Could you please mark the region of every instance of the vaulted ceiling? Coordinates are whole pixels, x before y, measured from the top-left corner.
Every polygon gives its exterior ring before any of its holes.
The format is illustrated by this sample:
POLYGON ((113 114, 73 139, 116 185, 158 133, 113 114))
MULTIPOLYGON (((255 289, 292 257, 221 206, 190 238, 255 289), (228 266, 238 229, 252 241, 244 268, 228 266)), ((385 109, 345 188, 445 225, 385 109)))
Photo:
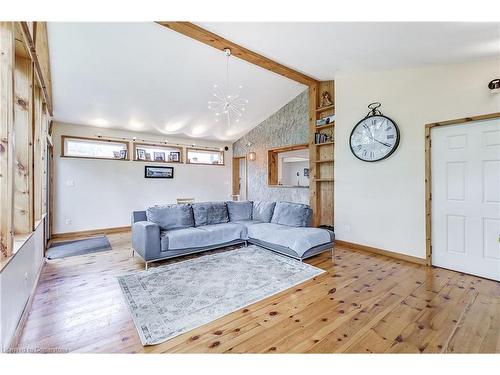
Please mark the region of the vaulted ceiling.
MULTIPOLYGON (((307 87, 236 58, 230 58, 229 74, 231 91, 242 85, 241 95, 250 101, 239 123, 232 123, 230 127, 223 121, 216 122, 214 114, 207 108, 207 102, 211 100, 214 84, 224 85, 226 72, 224 53, 152 22, 148 23, 48 23, 54 104, 54 118, 58 121, 160 134, 223 140, 236 140, 280 108, 307 87)), ((198 23, 204 28, 274 60, 320 80, 334 79, 337 74, 350 71, 394 69, 439 64, 457 63, 500 57, 500 24, 496 23, 198 23)))

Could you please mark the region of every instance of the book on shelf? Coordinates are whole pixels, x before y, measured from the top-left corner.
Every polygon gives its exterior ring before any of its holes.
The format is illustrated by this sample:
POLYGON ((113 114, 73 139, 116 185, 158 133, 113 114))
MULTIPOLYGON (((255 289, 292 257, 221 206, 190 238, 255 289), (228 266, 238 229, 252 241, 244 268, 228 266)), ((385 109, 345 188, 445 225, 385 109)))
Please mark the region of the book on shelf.
POLYGON ((333 136, 322 133, 315 133, 315 144, 319 144, 333 141, 333 136))
POLYGON ((316 126, 320 126, 329 124, 335 121, 335 115, 329 115, 331 116, 327 116, 320 119, 316 120, 316 126))

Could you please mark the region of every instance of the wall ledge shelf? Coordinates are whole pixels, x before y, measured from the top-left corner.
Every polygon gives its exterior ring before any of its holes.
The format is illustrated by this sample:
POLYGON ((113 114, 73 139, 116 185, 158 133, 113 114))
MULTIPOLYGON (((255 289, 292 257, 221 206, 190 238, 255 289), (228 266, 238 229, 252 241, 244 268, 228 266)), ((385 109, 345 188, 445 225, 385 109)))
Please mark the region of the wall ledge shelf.
POLYGON ((313 180, 316 182, 332 182, 334 181, 333 178, 318 178, 313 180))
POLYGON ((315 146, 325 146, 332 145, 335 143, 333 142, 325 142, 323 143, 316 143, 315 146))
POLYGON ((332 122, 328 124, 316 126, 316 129, 319 130, 326 129, 334 126, 335 125, 335 121, 332 122))
POLYGON ((334 109, 334 105, 333 104, 328 106, 318 108, 317 107, 316 112, 324 112, 329 110, 334 109))
POLYGON ((313 161, 316 163, 332 163, 335 161, 332 159, 325 159, 323 160, 319 160, 313 161))

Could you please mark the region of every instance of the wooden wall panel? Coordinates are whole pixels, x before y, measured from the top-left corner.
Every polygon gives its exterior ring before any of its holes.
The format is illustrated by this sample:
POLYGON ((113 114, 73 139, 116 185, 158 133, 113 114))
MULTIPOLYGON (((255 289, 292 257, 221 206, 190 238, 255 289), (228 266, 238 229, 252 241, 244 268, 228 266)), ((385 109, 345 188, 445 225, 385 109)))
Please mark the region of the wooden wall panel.
POLYGON ((14 134, 14 78, 15 40, 13 22, 0 22, 0 253, 0 257, 7 257, 12 254, 13 246, 13 235, 12 231, 13 217, 13 178, 14 156, 14 146, 13 142, 14 134))
POLYGON ((52 103, 52 88, 49 55, 48 35, 46 22, 35 22, 35 35, 34 42, 37 56, 40 68, 48 98, 46 98, 46 103, 52 103))
POLYGON ((41 143, 41 197, 40 204, 41 202, 41 214, 43 215, 47 213, 47 188, 48 184, 47 173, 47 145, 48 143, 47 138, 49 122, 49 117, 47 113, 45 105, 43 105, 42 108, 41 128, 42 128, 41 132, 42 136, 41 143))
POLYGON ((15 138, 15 157, 14 180, 14 233, 24 234, 29 233, 33 230, 33 220, 32 187, 33 161, 32 144, 33 140, 32 125, 32 81, 33 77, 31 60, 26 58, 16 56, 15 63, 15 75, 14 84, 15 88, 14 113, 15 119, 14 124, 16 137, 15 138))
POLYGON ((316 119, 316 110, 318 103, 318 93, 319 85, 315 84, 309 86, 309 148, 310 170, 310 199, 309 204, 313 211, 313 215, 311 219, 311 226, 317 226, 320 220, 320 216, 318 211, 319 205, 319 200, 318 187, 316 181, 318 174, 318 169, 315 161, 318 159, 318 149, 315 145, 316 119))
POLYGON ((34 93, 34 98, 33 105, 34 109, 33 120, 34 146, 34 155, 33 159, 34 167, 34 192, 33 197, 34 203, 34 220, 37 221, 41 219, 42 213, 42 177, 43 173, 42 168, 42 162, 41 158, 42 154, 42 144, 43 140, 42 125, 42 114, 43 106, 41 90, 38 86, 35 86, 34 93))

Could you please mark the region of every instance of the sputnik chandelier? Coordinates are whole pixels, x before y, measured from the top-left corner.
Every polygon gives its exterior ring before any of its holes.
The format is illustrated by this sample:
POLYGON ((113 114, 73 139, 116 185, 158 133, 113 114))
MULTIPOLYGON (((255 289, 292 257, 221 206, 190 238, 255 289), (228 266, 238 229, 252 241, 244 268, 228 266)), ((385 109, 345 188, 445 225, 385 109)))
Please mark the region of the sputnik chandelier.
POLYGON ((245 106, 248 102, 248 100, 242 98, 239 93, 243 87, 239 84, 237 94, 229 94, 229 61, 231 54, 231 50, 225 47, 224 52, 226 56, 226 78, 225 89, 216 84, 213 85, 213 100, 208 102, 208 109, 214 112, 215 116, 215 121, 218 122, 225 119, 227 121, 227 125, 230 126, 233 121, 238 123, 245 110, 245 106))

